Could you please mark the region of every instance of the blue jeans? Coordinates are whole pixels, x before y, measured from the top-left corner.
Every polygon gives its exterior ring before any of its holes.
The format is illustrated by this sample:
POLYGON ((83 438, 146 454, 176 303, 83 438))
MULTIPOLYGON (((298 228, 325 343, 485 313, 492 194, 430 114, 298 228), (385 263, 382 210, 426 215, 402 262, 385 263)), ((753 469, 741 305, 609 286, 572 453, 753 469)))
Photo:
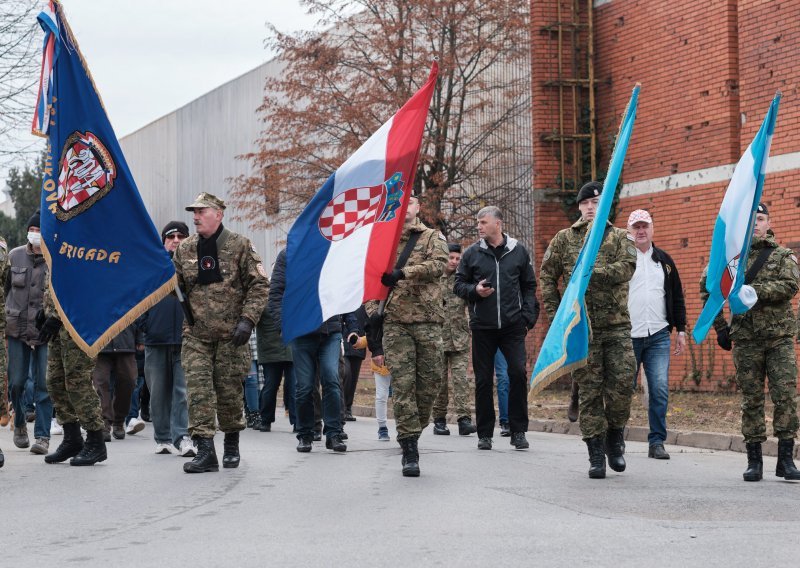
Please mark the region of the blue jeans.
POLYGON ((291 361, 261 363, 265 380, 260 397, 260 413, 263 422, 272 424, 275 420, 275 413, 277 392, 284 377, 284 402, 289 413, 290 424, 295 425, 296 421, 295 395, 296 383, 294 367, 291 361))
POLYGON ((509 386, 508 363, 499 348, 495 355, 494 362, 496 381, 496 389, 497 393, 499 421, 502 423, 508 423, 508 406, 509 386))
POLYGON ((255 412, 259 410, 258 368, 257 368, 257 360, 252 360, 250 371, 244 380, 244 393, 245 409, 246 411, 255 412))
POLYGON ((296 383, 297 438, 312 436, 315 422, 312 394, 316 375, 318 370, 322 391, 322 410, 324 425, 324 432, 327 438, 342 432, 341 412, 341 391, 339 383, 338 368, 339 356, 341 348, 341 333, 330 334, 312 333, 292 340, 291 344, 296 383))
POLYGON ((145 380, 144 376, 137 376, 133 392, 131 398, 131 403, 128 415, 126 418, 125 422, 126 426, 130 420, 134 418, 138 418, 140 411, 140 396, 145 380))
POLYGON ((636 372, 633 379, 636 386, 640 365, 644 365, 644 371, 647 378, 649 394, 649 405, 648 414, 650 430, 648 441, 650 445, 663 444, 666 438, 666 416, 668 404, 668 379, 671 345, 669 328, 667 327, 648 337, 632 339, 636 365, 636 372))
POLYGON ((34 426, 34 438, 50 438, 50 427, 53 414, 53 405, 46 387, 47 346, 43 345, 32 348, 19 339, 8 337, 8 377, 11 393, 11 400, 15 410, 15 427, 24 427, 26 422, 24 397, 29 371, 34 388, 33 401, 36 405, 36 418, 34 426))
POLYGON ((145 349, 145 378, 151 394, 150 403, 151 416, 154 432, 155 443, 171 443, 178 446, 182 438, 188 434, 188 413, 187 390, 185 378, 181 363, 181 345, 147 345, 145 349))

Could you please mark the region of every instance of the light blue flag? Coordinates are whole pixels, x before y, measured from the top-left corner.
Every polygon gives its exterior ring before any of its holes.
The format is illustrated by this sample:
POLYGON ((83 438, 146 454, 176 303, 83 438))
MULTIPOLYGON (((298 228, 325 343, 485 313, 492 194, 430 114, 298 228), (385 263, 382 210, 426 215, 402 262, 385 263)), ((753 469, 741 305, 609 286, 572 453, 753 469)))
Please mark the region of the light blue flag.
POLYGON ((752 235, 755 212, 761 199, 765 175, 780 99, 780 92, 774 98, 759 130, 737 165, 723 199, 713 232, 706 282, 706 287, 709 297, 693 329, 693 338, 697 344, 704 340, 714 320, 727 301, 733 314, 743 314, 757 302, 754 289, 743 284, 752 235))
POLYGON ((585 292, 589 284, 598 251, 603 239, 608 218, 635 121, 640 85, 636 84, 621 124, 594 220, 590 226, 587 238, 580 252, 570 279, 540 351, 532 374, 530 394, 539 392, 559 377, 586 364, 591 331, 584 303, 585 292))

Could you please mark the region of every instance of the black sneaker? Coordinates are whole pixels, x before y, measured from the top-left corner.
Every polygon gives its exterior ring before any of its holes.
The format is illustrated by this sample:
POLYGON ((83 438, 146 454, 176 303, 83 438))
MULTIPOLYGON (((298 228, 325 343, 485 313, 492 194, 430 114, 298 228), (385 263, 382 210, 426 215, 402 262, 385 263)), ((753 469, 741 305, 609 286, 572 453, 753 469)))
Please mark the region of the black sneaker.
POLYGON ((322 435, 321 431, 314 431, 313 434, 313 441, 321 441, 322 439, 322 435))
POLYGON ((492 448, 492 439, 488 437, 481 437, 478 442, 478 446, 477 446, 479 450, 491 450, 492 448))
POLYGON ((313 445, 312 442, 312 438, 308 436, 302 436, 298 438, 297 452, 306 453, 311 451, 313 445))
POLYGON ((529 449, 529 443, 526 438, 524 432, 515 432, 511 434, 511 438, 510 443, 518 450, 529 449))
POLYGON ((112 434, 115 439, 120 440, 124 439, 126 435, 125 431, 125 427, 122 425, 112 425, 112 434))
POLYGON ((342 439, 340 434, 335 434, 326 438, 326 449, 330 449, 336 452, 346 452, 347 448, 346 444, 342 439))
POLYGON ((511 436, 510 428, 508 422, 500 422, 500 436, 503 437, 507 437, 511 436))
POLYGON ((347 421, 355 421, 357 420, 355 416, 353 416, 352 412, 348 410, 348 411, 345 412, 344 416, 344 420, 347 421))

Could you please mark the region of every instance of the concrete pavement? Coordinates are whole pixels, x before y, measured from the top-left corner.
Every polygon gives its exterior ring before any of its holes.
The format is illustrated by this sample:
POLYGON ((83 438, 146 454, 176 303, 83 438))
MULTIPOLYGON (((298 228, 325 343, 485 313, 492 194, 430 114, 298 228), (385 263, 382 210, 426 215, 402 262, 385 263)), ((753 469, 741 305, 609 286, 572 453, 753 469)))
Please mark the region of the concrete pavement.
MULTIPOLYGON (((644 443, 627 441, 628 471, 600 480, 589 480, 586 447, 574 436, 529 431, 530 451, 515 451, 496 433, 494 451, 477 451, 476 437, 432 436, 428 427, 420 442, 422 477, 413 480, 400 475, 400 450, 395 442, 377 442, 375 420, 364 418, 347 424, 349 452, 335 455, 318 442, 310 454, 297 454, 288 422, 282 415, 270 434, 248 430, 242 436, 242 467, 211 474, 189 475, 182 473, 183 457, 154 454, 151 425, 140 434, 108 444, 109 460, 89 468, 44 464, 41 457, 13 447, 10 429, 0 430, 0 445, 7 458, 0 475, 5 523, 0 531, 0 556, 4 567, 25 564, 64 566, 457 566, 461 565, 564 566, 757 566, 783 563, 800 553, 800 485, 774 477, 775 458, 765 459, 766 479, 758 484, 742 482, 743 454, 669 446, 671 461, 648 460, 644 443)), ((221 458, 222 434, 216 439, 221 458)))

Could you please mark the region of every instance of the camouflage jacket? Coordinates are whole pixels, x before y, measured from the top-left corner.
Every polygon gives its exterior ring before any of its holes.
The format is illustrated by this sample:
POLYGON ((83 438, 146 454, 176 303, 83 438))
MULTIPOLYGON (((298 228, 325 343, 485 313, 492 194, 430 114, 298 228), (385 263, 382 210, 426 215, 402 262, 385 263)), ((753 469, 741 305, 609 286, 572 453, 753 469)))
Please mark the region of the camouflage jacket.
POLYGON ((229 340, 240 318, 245 317, 256 325, 267 302, 269 285, 261 260, 251 243, 246 237, 230 231, 226 227, 219 236, 217 243, 219 267, 223 281, 204 285, 197 284, 198 272, 197 248, 199 237, 195 234, 184 240, 175 252, 173 259, 175 266, 179 285, 189 301, 196 324, 191 327, 184 321, 184 333, 205 341, 229 340))
POLYGON ((441 278, 444 314, 444 323, 442 329, 444 352, 455 352, 468 350, 470 346, 469 318, 467 312, 467 303, 453 292, 455 281, 455 273, 449 275, 445 273, 441 278))
MULTIPOLYGON (((404 228, 396 251, 399 258, 412 232, 421 233, 408 260, 402 270, 406 278, 399 281, 389 295, 385 310, 385 321, 399 323, 423 323, 427 322, 440 323, 444 321, 442 293, 440 278, 444 271, 449 255, 446 240, 440 232, 426 227, 418 218, 409 229, 404 228)), ((378 302, 371 302, 366 306, 369 314, 374 313, 378 302)))
MULTIPOLYGON (((587 312, 593 329, 622 325, 630 325, 630 318, 628 308, 628 284, 635 271, 637 256, 634 244, 625 230, 614 227, 609 223, 597 256, 589 285, 585 296, 587 312)), ((551 322, 562 298, 557 284, 560 277, 565 287, 568 283, 587 234, 588 222, 579 220, 570 227, 559 231, 552 239, 543 257, 540 273, 540 282, 543 302, 551 322)))
MULTIPOLYGON (((773 235, 769 234, 764 238, 753 237, 747 261, 748 270, 763 248, 768 247, 774 249, 750 284, 757 292, 758 302, 744 314, 734 315, 732 319, 730 335, 733 340, 741 340, 766 339, 795 336, 797 332, 797 324, 791 302, 799 289, 798 280, 800 276, 797 259, 791 250, 778 245, 773 235)), ((706 287, 706 266, 701 277, 701 299, 705 303, 709 296, 706 287)), ((714 326, 717 331, 727 325, 722 309, 715 319, 714 326)))

